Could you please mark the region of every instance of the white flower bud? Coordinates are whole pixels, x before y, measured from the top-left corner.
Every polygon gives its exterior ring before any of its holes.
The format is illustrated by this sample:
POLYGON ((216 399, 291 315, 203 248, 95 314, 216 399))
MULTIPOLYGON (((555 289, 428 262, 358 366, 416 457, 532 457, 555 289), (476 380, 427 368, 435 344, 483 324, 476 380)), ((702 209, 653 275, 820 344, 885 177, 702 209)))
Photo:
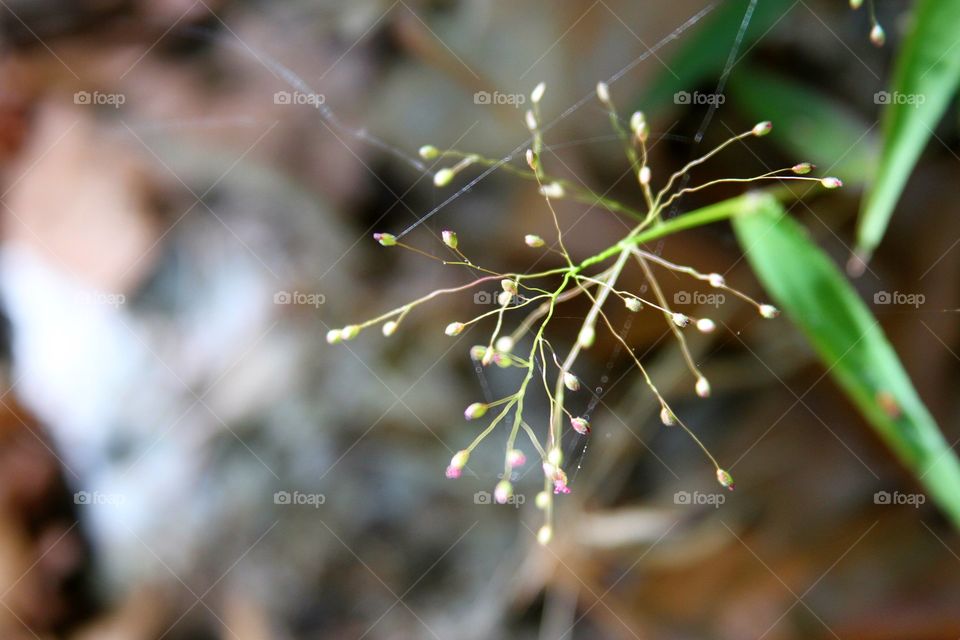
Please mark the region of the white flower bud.
POLYGON ((871 29, 870 36, 870 40, 876 47, 881 47, 885 44, 886 38, 884 29, 878 24, 874 24, 873 28, 871 29))
POLYGON ((332 329, 327 332, 326 337, 326 341, 330 344, 336 344, 341 342, 343 338, 341 330, 336 329, 332 329))
POLYGON ((676 423, 676 419, 672 411, 666 406, 662 406, 660 414, 660 419, 662 423, 666 426, 674 426, 676 423))
POLYGON ((566 388, 571 391, 575 392, 580 389, 580 381, 576 376, 569 372, 565 372, 563 375, 563 383, 566 388))
POLYGON ((483 359, 487 351, 487 347, 480 345, 474 345, 470 351, 470 355, 473 360, 479 361, 483 359))
POLYGON ((500 306, 505 307, 509 305, 513 299, 513 294, 506 291, 501 291, 498 296, 498 302, 500 306))
POLYGON ((637 111, 632 114, 630 121, 630 128, 633 133, 639 136, 640 132, 646 128, 646 123, 645 116, 642 111, 637 111))
POLYGON ((716 288, 725 287, 725 278, 721 274, 717 273, 712 273, 708 275, 708 281, 711 286, 716 288))
POLYGON ((639 182, 642 186, 646 186, 650 184, 651 178, 651 171, 649 166, 642 166, 638 174, 638 178, 639 182))
POLYGON ((690 322, 690 318, 686 315, 678 312, 674 312, 671 316, 671 319, 675 325, 682 328, 688 326, 690 322))
POLYGON ((544 95, 546 86, 544 82, 540 82, 533 90, 530 97, 533 104, 538 104, 542 99, 544 95))
POLYGON ((525 158, 528 165, 532 170, 537 171, 537 156, 531 148, 526 150, 525 158))
POLYGON ((449 230, 443 230, 441 235, 443 240, 444 244, 451 248, 456 249, 458 246, 458 237, 455 231, 449 230))
POLYGON ((518 290, 517 281, 510 279, 503 279, 500 283, 503 291, 514 295, 518 295, 518 290))
POLYGON ((862 6, 863 0, 849 0, 849 2, 851 9, 857 10, 858 9, 862 6))
POLYGON ((627 297, 624 299, 625 307, 632 312, 639 312, 643 307, 642 301, 640 299, 633 297, 627 297))
POLYGON ((439 154, 439 150, 435 147, 431 145, 425 145, 421 146, 418 152, 421 158, 426 160, 435 159, 439 154))
POLYGON ((358 325, 349 325, 341 329, 341 335, 343 339, 348 341, 353 339, 360 333, 361 329, 358 325))
POLYGON ((443 187, 448 185, 452 181, 455 176, 455 172, 449 168, 443 168, 438 170, 434 176, 434 183, 436 187, 443 187))
POLYGON ((598 82, 596 86, 596 94, 599 100, 606 105, 609 105, 611 99, 608 85, 604 82, 598 82))
POLYGON ((761 137, 769 134, 772 129, 773 125, 770 121, 764 121, 755 125, 752 130, 752 134, 757 137, 761 137))
POLYGON ((548 525, 543 525, 538 531, 537 535, 537 539, 539 544, 544 546, 550 543, 552 539, 552 528, 548 525))
POLYGON ((536 507, 541 510, 545 510, 549 506, 550 500, 550 494, 545 491, 541 491, 536 495, 535 500, 536 507))
POLYGON ((706 398, 710 396, 711 390, 710 385, 707 379, 703 377, 699 377, 696 382, 695 386, 695 390, 697 395, 702 398, 706 398))
POLYGON ((820 184, 827 189, 835 189, 843 186, 842 182, 839 178, 833 177, 826 177, 820 180, 820 184))
POLYGON ((445 334, 449 336, 457 336, 462 332, 465 327, 464 323, 458 322, 452 322, 446 326, 445 330, 445 334))
POLYGON ((498 352, 508 354, 512 352, 514 345, 514 341, 511 337, 507 336, 503 336, 498 338, 495 344, 495 347, 498 352))
POLYGON ((555 199, 562 199, 565 195, 565 189, 559 182, 551 182, 540 187, 540 194, 548 198, 555 199))
POLYGON ((767 304, 761 304, 759 307, 759 311, 762 317, 769 319, 775 318, 779 316, 780 312, 777 308, 771 305, 767 304))
POLYGON ((708 318, 702 318, 696 321, 696 326, 699 331, 706 334, 711 333, 715 330, 716 327, 715 322, 708 318))
POLYGON ((532 110, 527 110, 525 114, 525 121, 527 128, 531 131, 536 131, 538 127, 538 123, 535 115, 532 110))
POLYGON ((534 248, 538 248, 544 246, 545 242, 540 236, 532 234, 527 234, 524 239, 525 243, 528 247, 534 248))
POLYGON ((593 346, 596 336, 595 329, 591 324, 586 326, 582 327, 578 335, 578 343, 582 349, 588 349, 593 346))
POLYGON ((393 335, 396 331, 398 327, 398 321, 391 320, 384 323, 382 327, 382 332, 385 337, 389 337, 393 335))
POLYGON ((559 448, 555 447, 548 452, 547 459, 548 464, 555 468, 555 469, 559 469, 561 465, 563 460, 563 456, 562 452, 559 448))

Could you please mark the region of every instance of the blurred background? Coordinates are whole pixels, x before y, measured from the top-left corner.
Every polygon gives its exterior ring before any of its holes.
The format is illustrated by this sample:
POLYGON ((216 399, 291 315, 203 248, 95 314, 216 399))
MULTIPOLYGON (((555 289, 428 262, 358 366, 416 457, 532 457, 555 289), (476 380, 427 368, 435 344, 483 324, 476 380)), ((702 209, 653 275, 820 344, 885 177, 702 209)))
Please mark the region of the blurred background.
MULTIPOLYGON (((669 295, 692 314, 710 313, 721 329, 690 344, 715 390, 711 400, 694 402, 693 385, 665 325, 650 316, 618 317, 661 388, 737 480, 737 492, 718 494, 712 470, 687 436, 659 425, 658 406, 615 343, 602 337, 582 360, 580 376, 592 391, 572 400, 593 423, 593 435, 566 441, 573 493, 560 501, 552 545, 536 545, 538 472, 517 479, 514 504, 490 505, 505 434, 483 444, 458 482, 442 477, 450 455, 474 438, 462 407, 512 389, 510 376, 476 368, 467 355, 483 329, 447 339, 444 325, 475 314, 485 295, 450 296, 417 310, 390 340, 371 330, 344 348, 326 345, 325 331, 372 316, 437 288, 465 283, 468 275, 409 252, 385 250, 370 239, 373 231, 401 232, 445 200, 479 170, 470 169, 449 188, 437 189, 415 152, 424 143, 504 157, 524 141, 523 104, 533 86, 545 80, 544 118, 551 120, 638 58, 611 89, 624 114, 644 108, 653 129, 654 180, 761 119, 774 120, 774 135, 733 147, 695 179, 748 176, 811 159, 849 188, 791 209, 839 264, 846 261, 864 173, 877 151, 879 103, 911 2, 880 1, 887 46, 871 46, 867 17, 839 1, 761 1, 740 47, 734 47, 747 2, 613 0, 505 3, 457 1, 4 0, 0 5, 3 53, 0 63, 0 308, 4 317, 0 408, 0 637, 7 639, 405 638, 932 639, 960 637, 960 544, 953 530, 837 389, 789 321, 764 322, 746 304, 694 296, 684 280, 664 279, 669 295), (707 7, 711 10, 651 55, 648 49, 707 7), (884 504, 877 491, 916 497, 907 504, 884 504), (716 85, 728 60, 733 69, 719 94, 716 85)), ((958 423, 958 144, 954 107, 918 166, 879 253, 856 286, 877 316, 950 443, 960 438, 958 423), (904 304, 885 304, 891 291, 912 294, 904 304)), ((466 254, 494 269, 524 271, 537 260, 522 235, 551 235, 552 221, 531 184, 497 171, 436 213, 404 239, 428 253, 441 254, 440 229, 456 229, 466 254)), ((603 108, 592 99, 547 133, 549 170, 635 205, 641 202, 603 108)), ((663 240, 655 250, 765 298, 727 225, 716 225, 663 240)), ((557 208, 572 253, 585 257, 615 242, 625 227, 614 215, 564 200, 557 208)), ((556 322, 555 343, 573 339, 584 309, 572 304, 556 322)), ((743 191, 718 188, 684 200, 676 214, 743 191)))

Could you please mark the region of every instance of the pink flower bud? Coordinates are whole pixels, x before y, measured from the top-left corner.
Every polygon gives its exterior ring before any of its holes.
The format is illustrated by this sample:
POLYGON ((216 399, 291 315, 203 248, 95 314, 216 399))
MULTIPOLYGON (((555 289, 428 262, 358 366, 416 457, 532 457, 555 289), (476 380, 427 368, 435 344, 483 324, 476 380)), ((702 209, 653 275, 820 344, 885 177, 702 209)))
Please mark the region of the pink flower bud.
POLYGON ((803 175, 808 174, 815 168, 813 164, 807 162, 797 164, 792 167, 792 172, 799 175, 803 175))
POLYGON ((708 281, 711 286, 716 288, 725 287, 725 278, 721 274, 717 273, 712 273, 708 275, 708 281))
POLYGON ((752 134, 757 137, 761 137, 769 134, 772 129, 773 125, 770 121, 764 121, 755 125, 752 130, 752 134))
POLYGON ((448 336, 457 336, 462 332, 465 327, 464 323, 458 322, 451 322, 445 329, 445 334, 448 336))
POLYGON ((511 468, 515 468, 523 466, 527 461, 525 454, 520 449, 512 449, 507 454, 507 462, 511 468))
POLYGON ((398 239, 393 234, 387 233, 374 233, 373 238, 383 246, 387 247, 396 245, 398 239))
POLYGON ((843 186, 842 182, 839 178, 833 177, 826 177, 820 180, 820 182, 823 187, 827 189, 835 189, 843 186))
POLYGON ((465 466, 469 458, 470 454, 468 450, 460 450, 453 456, 446 470, 446 478, 455 479, 460 477, 465 466))
POLYGON ((571 425, 574 430, 578 433, 582 435, 588 435, 591 431, 591 429, 588 421, 581 417, 571 418, 571 425))
POLYGON ((718 482, 724 487, 732 491, 735 487, 733 479, 730 473, 722 469, 717 469, 717 473, 716 473, 718 482))
POLYGON ((483 416, 488 411, 488 406, 483 403, 475 402, 468 406, 464 413, 466 419, 469 420, 477 419, 483 416))

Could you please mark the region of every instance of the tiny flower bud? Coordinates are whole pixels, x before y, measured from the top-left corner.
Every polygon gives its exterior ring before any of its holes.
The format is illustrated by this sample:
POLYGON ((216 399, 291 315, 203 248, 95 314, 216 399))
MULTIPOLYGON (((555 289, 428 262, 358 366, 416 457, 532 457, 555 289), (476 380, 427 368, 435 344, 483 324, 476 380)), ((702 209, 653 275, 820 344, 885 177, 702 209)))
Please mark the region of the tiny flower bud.
POLYGON ((589 325, 582 327, 578 335, 578 344, 584 349, 589 349, 594 344, 596 335, 593 326, 589 325))
POLYGON ((722 469, 717 469, 717 473, 716 473, 718 482, 724 487, 732 491, 735 487, 733 479, 730 473, 722 469))
POLYGON ((349 325, 341 329, 341 335, 343 339, 348 341, 354 339, 360 332, 361 328, 357 325, 349 325))
POLYGON ((671 316, 671 319, 675 325, 682 328, 687 326, 690 322, 690 318, 686 315, 678 312, 674 312, 671 316))
POLYGON ((451 248, 456 249, 458 246, 458 237, 455 231, 449 230, 442 230, 442 239, 445 245, 451 248))
POLYGON ((709 284, 713 287, 719 288, 725 286, 725 278, 721 274, 717 273, 710 273, 708 277, 709 284))
POLYGON ((715 322, 708 318, 702 318, 696 321, 696 326, 699 331, 706 334, 711 333, 715 330, 716 327, 715 322))
POLYGON ((481 363, 483 366, 487 366, 492 363, 496 354, 494 349, 487 348, 484 353, 481 359, 481 363))
POLYGON ((392 234, 388 233, 374 233, 373 238, 383 246, 388 247, 396 245, 397 241, 396 237, 392 234))
POLYGON ((857 10, 858 9, 862 6, 863 0, 849 0, 849 2, 851 9, 857 10))
POLYGON ((611 99, 608 85, 604 82, 598 82, 596 86, 596 94, 599 100, 603 103, 607 105, 609 104, 611 99))
POLYGON ((773 124, 769 121, 764 121, 755 125, 752 130, 752 134, 757 137, 761 137, 769 134, 772 129, 773 124))
POLYGON ((532 149, 527 149, 525 156, 527 164, 532 170, 537 171, 537 156, 532 149))
POLYGON ((327 332, 326 337, 326 341, 330 344, 337 344, 341 342, 343 338, 341 330, 336 329, 332 329, 327 332))
POLYGON ((538 123, 535 115, 532 110, 527 110, 525 114, 525 121, 527 128, 531 131, 536 131, 538 127, 538 123))
POLYGON ((524 239, 525 243, 528 247, 534 248, 538 248, 544 246, 545 242, 540 236, 532 234, 527 234, 524 239))
POLYGON ((558 448, 553 448, 548 452, 547 459, 548 463, 553 466, 556 471, 560 471, 559 468, 562 463, 563 459, 562 451, 558 448))
POLYGON ((775 318, 779 316, 780 312, 777 308, 771 305, 767 304, 761 304, 759 307, 759 312, 762 317, 769 319, 775 318))
POLYGON ((503 279, 500 283, 503 291, 511 294, 512 295, 517 295, 518 291, 517 282, 511 279, 503 279))
POLYGON ((791 168, 792 172, 796 174, 801 175, 809 174, 814 168, 812 164, 808 162, 804 162, 795 165, 791 168))
POLYGON ((582 435, 588 435, 591 431, 591 429, 588 421, 580 417, 571 419, 571 425, 574 430, 578 433, 582 435))
POLYGON ((479 418, 483 416, 487 412, 488 406, 483 403, 476 402, 468 406, 464 413, 466 419, 471 420, 479 418))
POLYGON ((580 389, 580 384, 579 380, 576 376, 566 371, 563 375, 563 383, 566 388, 571 391, 575 392, 580 389))
POLYGON ((827 189, 834 189, 844 186, 841 180, 835 177, 826 177, 820 180, 820 182, 823 187, 827 189))
POLYGON ((469 458, 470 454, 468 450, 460 450, 453 456, 446 470, 446 477, 453 479, 460 477, 462 470, 465 466, 469 458))
POLYGON ((493 360, 496 365, 501 368, 509 368, 513 364, 509 358, 497 352, 494 356, 493 360))
POLYGON ((511 302, 513 298, 513 294, 507 291, 503 291, 498 294, 498 302, 500 306, 504 307, 508 306, 511 302))
POLYGON ((639 182, 642 186, 646 186, 650 184, 651 178, 651 169, 647 166, 642 166, 638 174, 638 178, 639 182))
POLYGON ((545 491, 541 491, 536 495, 535 500, 536 507, 539 509, 544 510, 549 506, 550 499, 550 494, 545 491))
POLYGON ((512 352, 514 345, 514 340, 509 336, 503 336, 498 338, 495 344, 495 347, 498 352, 508 354, 512 352))
POLYGON ((645 116, 642 111, 637 111, 632 114, 630 121, 630 128, 633 133, 639 137, 646 128, 646 123, 645 116))
POLYGON ((418 152, 421 158, 427 160, 436 158, 439 154, 439 150, 435 147, 431 145, 425 145, 421 146, 418 152))
POLYGON ((568 479, 566 473, 560 469, 555 469, 552 479, 554 484, 554 494, 568 494, 572 492, 568 485, 568 479))
POLYGON ((552 538, 552 528, 548 525, 544 525, 538 530, 537 537, 538 543, 543 546, 549 544, 552 538))
POLYGON ((494 499, 499 504, 506 504, 513 495, 513 488, 511 483, 507 480, 501 480, 496 486, 494 492, 494 499))
POLYGON ((398 327, 398 322, 391 320, 384 323, 382 327, 382 332, 385 337, 389 337, 393 335, 396 331, 398 327))
POLYGON ((434 183, 436 187, 443 187, 448 185, 452 181, 455 176, 455 172, 449 168, 443 168, 438 170, 434 176, 434 183))
POLYGON ((695 390, 697 395, 702 398, 706 398, 710 396, 711 390, 710 385, 707 379, 703 377, 699 377, 696 382, 695 386, 695 390))
POLYGON ((511 468, 515 468, 523 466, 526 462, 526 456, 520 449, 512 449, 507 454, 507 462, 511 468))
POLYGON ((548 198, 555 199, 563 198, 565 194, 565 190, 561 184, 557 182, 553 182, 548 184, 541 186, 539 192, 544 196, 548 198))
POLYGON ((870 40, 876 47, 881 47, 885 44, 886 38, 884 29, 878 24, 875 24, 871 30, 870 35, 870 40))
POLYGON ((487 351, 486 347, 482 345, 474 345, 470 351, 470 357, 474 360, 478 361, 483 359, 487 351))
POLYGON ((446 326, 445 330, 445 334, 449 336, 457 336, 462 332, 465 327, 464 323, 458 322, 452 322, 446 326))
POLYGON ((544 95, 546 86, 544 82, 540 82, 533 90, 530 97, 533 104, 538 104, 542 99, 544 95))
POLYGON ((672 411, 668 407, 662 406, 660 414, 660 419, 662 423, 666 426, 674 426, 676 423, 676 419, 672 411))
POLYGON ((642 301, 637 298, 633 297, 627 297, 624 301, 626 308, 632 312, 636 312, 640 311, 643 307, 642 301))

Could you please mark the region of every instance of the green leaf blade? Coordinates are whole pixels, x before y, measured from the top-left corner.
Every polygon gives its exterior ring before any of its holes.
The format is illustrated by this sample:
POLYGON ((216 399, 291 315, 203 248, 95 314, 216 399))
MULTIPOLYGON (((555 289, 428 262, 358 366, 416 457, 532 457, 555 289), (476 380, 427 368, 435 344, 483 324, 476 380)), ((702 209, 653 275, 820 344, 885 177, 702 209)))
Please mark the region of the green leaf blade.
POLYGON ((913 25, 898 57, 891 90, 885 95, 891 97, 884 108, 883 123, 884 142, 877 171, 862 205, 857 232, 857 254, 867 259, 881 241, 893 212, 913 169, 960 83, 960 42, 957 37, 960 26, 960 0, 920 0, 915 10, 913 25))
POLYGON ((830 259, 809 239, 800 225, 786 216, 782 205, 768 198, 752 214, 733 217, 733 225, 747 258, 770 294, 811 343, 829 372, 875 430, 960 529, 960 463, 920 398, 876 319, 830 259))

